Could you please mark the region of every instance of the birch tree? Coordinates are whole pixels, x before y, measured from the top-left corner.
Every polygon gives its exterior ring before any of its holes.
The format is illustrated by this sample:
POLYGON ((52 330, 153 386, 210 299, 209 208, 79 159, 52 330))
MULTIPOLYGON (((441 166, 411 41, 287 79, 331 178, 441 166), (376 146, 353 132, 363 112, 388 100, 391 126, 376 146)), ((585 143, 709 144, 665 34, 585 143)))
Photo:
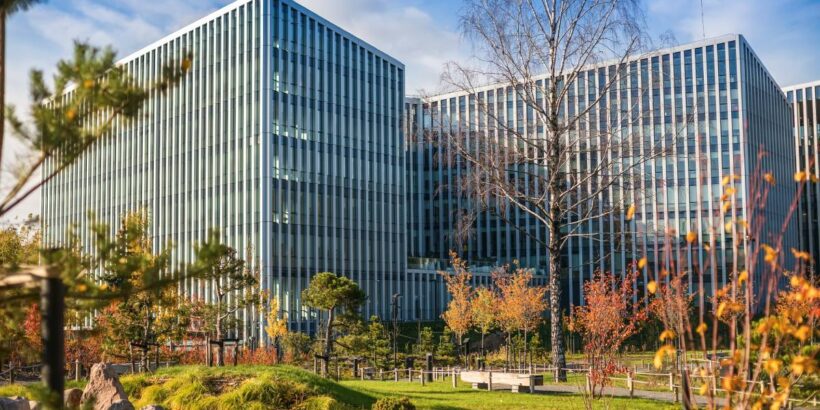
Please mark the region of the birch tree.
MULTIPOLYGON (((442 132, 438 142, 453 160, 468 170, 457 186, 473 202, 475 210, 489 212, 546 248, 548 271, 549 304, 553 363, 560 369, 566 368, 563 336, 560 275, 568 269, 561 253, 570 238, 583 237, 593 240, 606 240, 585 226, 608 215, 620 214, 638 200, 643 163, 664 154, 672 135, 664 135, 661 143, 645 144, 629 125, 638 121, 641 113, 633 110, 638 84, 630 77, 629 60, 645 46, 638 2, 631 0, 468 0, 461 19, 463 31, 475 48, 475 61, 467 63, 449 63, 442 78, 446 85, 468 95, 477 110, 478 121, 486 123, 444 127, 457 131, 442 132), (546 229, 545 234, 510 214, 513 209, 546 229), (482 84, 497 84, 504 94, 490 99, 482 84), (621 98, 621 91, 629 93, 629 98, 621 98), (608 65, 595 65, 610 59, 608 65)), ((567 379, 562 369, 558 375, 560 380, 567 379)), ((624 226, 616 226, 613 231, 623 231, 624 226)))

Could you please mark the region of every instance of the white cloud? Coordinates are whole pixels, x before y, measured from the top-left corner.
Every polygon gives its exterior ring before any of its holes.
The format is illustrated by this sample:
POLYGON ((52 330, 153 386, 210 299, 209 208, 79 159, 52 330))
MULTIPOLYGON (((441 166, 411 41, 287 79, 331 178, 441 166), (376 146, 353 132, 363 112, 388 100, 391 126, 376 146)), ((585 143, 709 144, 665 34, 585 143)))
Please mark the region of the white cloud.
POLYGON ((820 55, 817 51, 820 38, 820 2, 808 0, 703 0, 703 22, 699 3, 688 0, 650 0, 648 4, 649 24, 654 25, 653 29, 659 31, 671 29, 681 43, 703 38, 704 26, 707 38, 729 33, 742 34, 747 40, 780 85, 786 85, 820 79, 820 55))
POLYGON ((432 90, 438 88, 440 75, 444 65, 448 61, 466 58, 468 54, 460 36, 452 28, 444 26, 427 12, 416 7, 404 5, 400 2, 384 0, 347 0, 343 1, 323 0, 301 0, 301 4, 346 30, 359 37, 403 62, 406 67, 406 90, 408 94, 414 94, 420 89, 432 90))

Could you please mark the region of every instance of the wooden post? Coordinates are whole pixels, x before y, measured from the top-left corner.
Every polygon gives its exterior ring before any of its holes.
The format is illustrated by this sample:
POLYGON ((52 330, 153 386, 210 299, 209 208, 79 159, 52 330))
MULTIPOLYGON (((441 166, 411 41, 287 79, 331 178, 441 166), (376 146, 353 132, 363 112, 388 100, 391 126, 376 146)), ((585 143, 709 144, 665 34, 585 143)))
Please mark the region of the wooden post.
POLYGON ((629 391, 629 395, 631 399, 634 395, 634 385, 633 376, 631 371, 627 371, 627 387, 629 391))
POLYGON ((493 391, 493 384, 492 375, 492 371, 489 371, 488 374, 488 391, 493 391))
POLYGON ((15 371, 14 364, 10 362, 9 365, 9 378, 10 384, 14 384, 15 382, 15 371))
POLYGON ((421 385, 424 386, 425 384, 425 380, 426 378, 423 370, 420 370, 420 377, 421 385))
POLYGON ((75 359, 75 381, 79 381, 81 376, 81 368, 79 359, 75 359))
POLYGON ((457 388, 457 377, 455 369, 451 369, 452 386, 454 389, 457 388))
POLYGON ((394 368, 394 381, 397 382, 399 381, 398 370, 397 368, 394 368))
POLYGON ((64 339, 65 286, 60 277, 48 277, 42 280, 40 305, 42 318, 41 323, 41 336, 43 343, 43 348, 41 376, 43 382, 54 397, 62 397, 64 393, 65 382, 64 378, 65 360, 64 339))
POLYGON ((669 381, 669 387, 670 391, 674 391, 674 372, 670 372, 669 375, 668 379, 669 381))
POLYGON ((592 382, 592 367, 590 366, 587 373, 586 374, 586 388, 590 395, 590 397, 594 398, 594 392, 592 382))
POLYGON ((535 376, 532 374, 530 374, 529 377, 529 393, 534 394, 535 392, 535 376))

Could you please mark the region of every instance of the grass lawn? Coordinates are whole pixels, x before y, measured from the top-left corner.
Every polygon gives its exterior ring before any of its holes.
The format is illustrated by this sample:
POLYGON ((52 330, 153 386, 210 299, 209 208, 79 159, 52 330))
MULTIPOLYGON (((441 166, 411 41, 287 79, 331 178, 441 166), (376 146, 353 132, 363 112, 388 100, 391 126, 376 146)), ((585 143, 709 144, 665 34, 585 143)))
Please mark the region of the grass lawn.
MULTIPOLYGON (((512 393, 508 391, 496 391, 492 392, 473 390, 465 383, 459 383, 458 388, 453 389, 450 381, 428 383, 423 387, 419 383, 383 381, 342 381, 340 384, 362 394, 376 398, 388 396, 406 396, 420 409, 452 410, 469 409, 490 409, 494 410, 513 409, 584 409, 584 399, 580 395, 558 394, 536 394, 512 393)), ((654 401, 638 399, 605 398, 596 401, 594 408, 625 409, 669 409, 678 408, 673 405, 654 401)))
MULTIPOLYGON (((513 409, 584 409, 584 398, 576 394, 517 394, 506 391, 486 391, 472 390, 469 384, 462 383, 454 390, 449 380, 427 383, 424 387, 417 382, 371 381, 350 380, 338 382, 321 378, 302 369, 290 366, 246 366, 214 368, 199 366, 180 366, 161 369, 154 373, 121 376, 121 381, 132 403, 138 408, 148 404, 161 404, 169 410, 205 409, 209 410, 290 408, 338 410, 369 409, 376 400, 385 396, 407 397, 420 409, 490 409, 494 410, 513 409)), ((671 404, 639 399, 605 398, 596 400, 594 408, 623 409, 675 409, 671 404)), ((0 386, 0 396, 22 395, 28 397, 33 397, 32 385, 0 386)), ((69 382, 68 387, 82 387, 84 383, 69 382)))

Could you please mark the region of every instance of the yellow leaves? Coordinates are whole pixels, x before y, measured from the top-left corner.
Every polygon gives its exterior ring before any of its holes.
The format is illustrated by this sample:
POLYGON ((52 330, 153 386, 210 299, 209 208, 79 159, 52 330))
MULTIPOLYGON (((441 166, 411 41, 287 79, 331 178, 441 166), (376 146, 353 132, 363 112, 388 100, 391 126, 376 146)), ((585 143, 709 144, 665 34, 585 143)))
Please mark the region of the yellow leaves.
POLYGON ((626 215, 626 219, 627 221, 631 221, 633 218, 635 214, 636 210, 636 208, 634 204, 631 204, 627 210, 626 215))
POLYGON ((733 174, 731 174, 726 176, 722 179, 721 184, 723 186, 729 185, 732 181, 740 180, 740 176, 733 174))
POLYGON ((767 332, 772 329, 775 324, 776 320, 774 317, 767 317, 762 319, 757 326, 756 333, 761 335, 767 332))
POLYGON ((190 68, 192 63, 190 59, 186 58, 181 61, 181 68, 183 72, 187 72, 190 68))
POLYGON ((723 317, 727 310, 730 306, 729 305, 725 300, 718 305, 716 312, 716 316, 720 318, 721 317, 723 317))
POLYGON ((66 111, 65 116, 68 121, 73 121, 76 117, 76 111, 74 108, 70 108, 66 111))
POLYGON ((733 226, 732 222, 727 222, 726 224, 725 222, 724 228, 726 233, 729 234, 733 231, 733 226))
POLYGON ((774 375, 778 373, 782 367, 783 361, 776 359, 769 359, 764 362, 764 368, 769 375, 774 375))
POLYGON ((674 339, 676 335, 674 331, 668 329, 663 331, 660 335, 659 340, 662 342, 669 340, 673 340, 674 339))
POLYGON ((808 180, 808 173, 804 171, 799 171, 795 172, 794 177, 795 182, 804 182, 808 180))
POLYGON ((770 246, 765 244, 760 245, 764 252, 764 261, 768 263, 774 267, 777 263, 778 251, 770 246))
POLYGON ((85 284, 82 283, 78 285, 76 289, 79 292, 84 292, 88 290, 88 286, 85 284))
POLYGON ((776 183, 776 181, 772 173, 768 172, 764 174, 763 178, 767 183, 771 185, 775 185, 776 183))
POLYGON ((741 272, 740 273, 737 278, 738 283, 741 284, 748 279, 748 271, 745 270, 741 272))
POLYGON ((709 382, 705 382, 700 386, 699 391, 699 395, 704 396, 707 394, 709 386, 709 382))
POLYGON ((729 186, 724 189, 724 194, 723 196, 724 200, 728 199, 729 198, 736 193, 736 189, 733 187, 729 186))
POLYGON ((800 251, 792 247, 791 251, 795 258, 808 262, 812 261, 811 260, 811 256, 810 253, 804 251, 800 251))
POLYGON ((638 259, 637 265, 639 269, 643 269, 647 264, 647 257, 642 257, 639 261, 638 259))
POLYGON ((648 290, 650 294, 655 294, 657 290, 657 283, 653 280, 654 281, 650 281, 647 285, 647 290, 648 290))
POLYGON ((94 80, 90 79, 87 79, 83 81, 83 87, 87 89, 93 88, 95 84, 94 80))
POLYGON ((803 279, 796 275, 792 275, 790 279, 790 286, 793 288, 797 288, 801 287, 803 280, 803 279))
POLYGON ((738 376, 733 376, 731 377, 723 377, 721 380, 721 385, 723 389, 729 392, 735 391, 741 389, 745 386, 745 382, 738 376))
POLYGON ((792 358, 791 370, 795 375, 810 374, 814 373, 816 370, 816 364, 813 358, 807 356, 799 355, 792 358))
POLYGON ((728 201, 724 201, 726 202, 723 202, 721 209, 724 214, 728 212, 730 209, 732 204, 728 201))
POLYGON ((696 233, 693 231, 692 231, 687 232, 685 239, 686 238, 687 243, 692 244, 697 240, 697 233, 696 233))
POLYGON ((792 332, 792 335, 796 338, 802 342, 806 342, 810 335, 811 330, 810 330, 809 326, 805 325, 803 325, 798 328, 792 332))
POLYGON ((653 364, 656 369, 661 369, 663 366, 663 362, 664 356, 674 357, 675 353, 674 347, 670 345, 663 345, 656 353, 653 360, 653 364))

